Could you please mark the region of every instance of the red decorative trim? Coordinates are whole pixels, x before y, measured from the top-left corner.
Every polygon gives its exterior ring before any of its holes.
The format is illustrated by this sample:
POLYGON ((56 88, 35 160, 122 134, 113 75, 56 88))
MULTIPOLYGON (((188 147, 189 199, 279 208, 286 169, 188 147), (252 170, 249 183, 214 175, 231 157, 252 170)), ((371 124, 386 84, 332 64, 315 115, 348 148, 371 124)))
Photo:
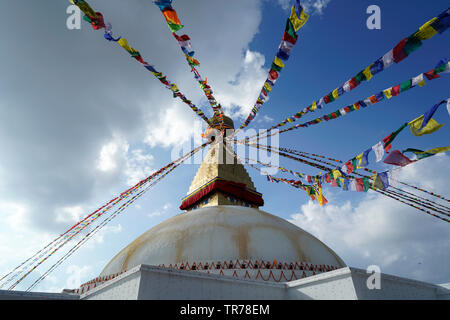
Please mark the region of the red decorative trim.
POLYGON ((192 206, 203 198, 209 195, 214 192, 219 191, 229 194, 237 198, 259 206, 263 206, 264 204, 261 194, 247 188, 246 184, 232 181, 225 180, 217 177, 206 184, 189 195, 183 199, 180 209, 183 210, 187 209, 192 206))

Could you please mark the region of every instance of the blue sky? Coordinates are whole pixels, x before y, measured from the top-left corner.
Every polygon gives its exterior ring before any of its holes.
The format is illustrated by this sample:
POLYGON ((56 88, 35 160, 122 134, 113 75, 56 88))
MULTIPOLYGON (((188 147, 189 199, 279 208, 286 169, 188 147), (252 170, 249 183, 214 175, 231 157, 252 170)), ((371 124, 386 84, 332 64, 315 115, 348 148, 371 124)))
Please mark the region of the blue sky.
MULTIPOLYGON (((0 34, 9 48, 0 54, 2 72, 0 78, 0 147, 6 152, 0 161, 0 254, 0 275, 14 267, 80 218, 126 189, 137 178, 141 178, 171 161, 171 150, 182 142, 192 141, 191 127, 195 118, 185 105, 172 99, 170 92, 125 53, 104 40, 100 31, 93 31, 84 21, 81 30, 68 30, 65 26, 67 3, 54 0, 39 5, 22 0, 13 3, 7 12, 0 13, 0 34)), ((380 265, 382 272, 438 283, 450 282, 448 227, 444 222, 376 195, 347 192, 326 187, 324 191, 330 203, 325 209, 309 201, 305 193, 281 184, 272 184, 252 169, 247 168, 258 190, 263 193, 265 204, 263 210, 289 220, 317 236, 338 253, 348 265, 363 268, 371 264, 380 265)), ((299 39, 270 96, 250 128, 265 129, 295 113, 339 86, 394 47, 399 41, 448 7, 448 1, 332 1, 322 1, 322 12, 313 9, 314 1, 309 1, 310 19, 299 32, 299 39), (381 8, 381 30, 368 30, 366 8, 374 3, 381 8)), ((191 37, 202 75, 207 77, 217 99, 228 110, 233 107, 235 126, 240 125, 257 97, 281 39, 289 11, 283 8, 284 1, 195 1, 188 4, 175 0, 173 4, 185 26, 183 31, 191 37)), ((406 122, 416 117, 441 100, 449 97, 449 75, 445 74, 421 87, 332 121, 282 134, 279 145, 347 160, 367 149, 406 122)), ((78 251, 36 289, 54 291, 70 285, 69 278, 85 282, 97 276, 109 260, 126 245, 154 225, 179 213, 179 207, 199 165, 182 165, 118 218, 104 232, 78 251)), ((115 35, 122 35, 151 62, 207 113, 211 113, 158 9, 147 1, 132 0, 125 4, 117 1, 93 0, 89 3, 112 23, 115 35)), ((449 31, 428 40, 415 52, 319 111, 305 116, 301 122, 332 112, 433 68, 441 58, 449 58, 449 31)), ((449 163, 447 154, 422 161, 402 170, 401 179, 448 196, 449 163)), ((433 135, 415 138, 406 128, 397 138, 393 147, 403 150, 409 147, 424 149, 448 145, 449 125, 445 126, 433 135)), ((281 158, 281 165, 293 170, 313 174, 318 171, 281 158)), ((446 124, 448 115, 443 105, 434 118, 446 124)), ((377 170, 390 167, 372 166, 377 170)))

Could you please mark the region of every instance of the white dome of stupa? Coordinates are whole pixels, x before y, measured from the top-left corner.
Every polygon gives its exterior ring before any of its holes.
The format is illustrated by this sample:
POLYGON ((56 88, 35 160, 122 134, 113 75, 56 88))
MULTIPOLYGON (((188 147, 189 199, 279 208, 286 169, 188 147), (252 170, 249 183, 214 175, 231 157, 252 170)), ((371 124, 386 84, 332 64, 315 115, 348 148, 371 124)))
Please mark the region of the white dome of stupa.
POLYGON ((307 232, 283 219, 260 210, 241 206, 228 206, 220 205, 206 207, 186 212, 173 217, 152 228, 143 234, 117 254, 102 271, 101 276, 119 273, 141 264, 154 265, 187 264, 226 261, 264 260, 271 261, 275 260, 284 263, 300 261, 315 265, 329 265, 337 268, 344 267, 345 263, 338 257, 336 253, 319 240, 307 232))

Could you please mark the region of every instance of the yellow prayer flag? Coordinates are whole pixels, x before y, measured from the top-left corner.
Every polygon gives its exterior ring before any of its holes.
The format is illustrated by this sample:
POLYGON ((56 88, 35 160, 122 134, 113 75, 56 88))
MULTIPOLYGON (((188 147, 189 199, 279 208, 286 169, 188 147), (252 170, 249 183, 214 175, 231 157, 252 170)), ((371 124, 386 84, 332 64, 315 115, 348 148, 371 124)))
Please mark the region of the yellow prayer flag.
POLYGON ((316 110, 317 108, 316 102, 314 100, 311 107, 311 110, 316 110))
POLYGON ((386 98, 388 99, 392 98, 391 89, 392 88, 389 88, 383 91, 383 92, 386 98))
POLYGON ((298 17, 294 6, 292 6, 291 10, 291 14, 289 19, 291 22, 294 28, 295 32, 297 32, 307 21, 309 17, 309 16, 302 8, 302 11, 300 15, 300 17, 298 17))
POLYGON ((371 176, 372 181, 373 179, 372 186, 373 188, 380 189, 384 189, 384 186, 381 179, 379 178, 378 174, 374 174, 376 175, 371 176))
POLYGON ((332 173, 333 177, 335 180, 342 176, 341 172, 338 170, 334 169, 333 171, 332 169, 332 173))
POLYGON ((268 92, 270 92, 272 88, 271 87, 269 83, 265 82, 264 87, 268 92))
POLYGON ((284 68, 284 64, 280 58, 276 57, 275 58, 273 62, 278 66, 282 68, 284 68))
POLYGON ((316 192, 317 199, 319 203, 320 206, 323 206, 324 205, 322 189, 320 186, 318 189, 318 192, 316 192))
POLYGON ((429 39, 434 36, 437 32, 431 25, 431 23, 435 21, 437 18, 435 17, 420 27, 418 31, 414 34, 415 37, 421 40, 424 40, 429 39))
POLYGON ((415 119, 408 123, 408 124, 413 135, 417 136, 421 136, 425 134, 430 134, 440 129, 443 125, 438 123, 432 118, 430 118, 430 119, 426 126, 421 129, 420 128, 422 125, 424 118, 423 114, 421 116, 415 119))
POLYGON ((360 164, 361 165, 363 153, 359 154, 359 155, 355 157, 358 161, 357 166, 357 168, 361 168, 360 164))
POLYGON ((372 66, 368 66, 363 72, 363 73, 365 76, 367 81, 371 79, 373 76, 370 70, 370 67, 372 66))
POLYGON ((84 1, 77 4, 75 4, 73 0, 69 0, 69 2, 79 7, 81 11, 89 17, 93 18, 97 18, 98 17, 94 10, 90 7, 88 3, 84 1))
POLYGON ((337 99, 339 97, 338 90, 339 89, 336 89, 332 91, 332 95, 334 99, 337 99))
POLYGON ((118 40, 118 44, 127 51, 130 52, 132 51, 132 49, 125 38, 122 38, 118 40))
POLYGON ((422 152, 417 152, 417 154, 421 154, 430 153, 436 154, 444 152, 450 151, 450 146, 446 146, 448 147, 439 147, 435 148, 422 152))

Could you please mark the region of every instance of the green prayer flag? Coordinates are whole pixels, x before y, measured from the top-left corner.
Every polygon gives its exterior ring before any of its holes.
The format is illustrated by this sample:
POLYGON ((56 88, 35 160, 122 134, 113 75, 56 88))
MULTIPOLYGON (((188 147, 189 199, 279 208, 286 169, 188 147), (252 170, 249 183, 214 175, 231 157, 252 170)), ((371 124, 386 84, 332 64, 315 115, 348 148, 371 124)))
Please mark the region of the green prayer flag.
POLYGON ((89 16, 85 15, 83 16, 83 20, 87 21, 88 23, 92 23, 92 20, 89 16))
POLYGON ((366 177, 363 178, 364 192, 367 192, 370 188, 370 182, 368 178, 366 177))
POLYGON ((169 28, 173 34, 173 32, 176 32, 183 28, 184 26, 185 25, 181 25, 170 23, 168 23, 169 28))
POLYGON ((422 44, 422 41, 415 36, 416 35, 412 35, 408 37, 405 45, 403 49, 406 54, 408 55, 419 48, 422 44))
POLYGON ((298 36, 295 31, 294 27, 290 19, 287 19, 285 30, 290 36, 296 39, 298 38, 298 36))
POLYGON ((402 125, 398 130, 390 134, 389 137, 385 142, 384 140, 385 146, 387 146, 392 143, 395 138, 408 124, 409 123, 406 123, 402 125))
POLYGON ((330 100, 330 102, 334 101, 335 99, 333 96, 332 92, 328 94, 328 96, 330 100))
POLYGON ((363 71, 360 71, 355 77, 355 79, 358 84, 363 81, 366 80, 366 77, 364 73, 364 69, 363 71))
POLYGON ((416 155, 418 160, 432 156, 436 154, 431 153, 427 153, 421 150, 412 148, 405 149, 402 153, 412 152, 413 153, 416 155))
POLYGON ((447 64, 443 63, 442 65, 434 69, 434 74, 437 74, 443 72, 446 68, 447 64))
POLYGON ((400 88, 400 92, 403 92, 411 88, 411 79, 410 79, 406 81, 402 83, 401 82, 400 88))
POLYGON ((273 64, 272 62, 271 69, 276 71, 279 72, 282 70, 282 67, 279 66, 274 63, 273 64))

